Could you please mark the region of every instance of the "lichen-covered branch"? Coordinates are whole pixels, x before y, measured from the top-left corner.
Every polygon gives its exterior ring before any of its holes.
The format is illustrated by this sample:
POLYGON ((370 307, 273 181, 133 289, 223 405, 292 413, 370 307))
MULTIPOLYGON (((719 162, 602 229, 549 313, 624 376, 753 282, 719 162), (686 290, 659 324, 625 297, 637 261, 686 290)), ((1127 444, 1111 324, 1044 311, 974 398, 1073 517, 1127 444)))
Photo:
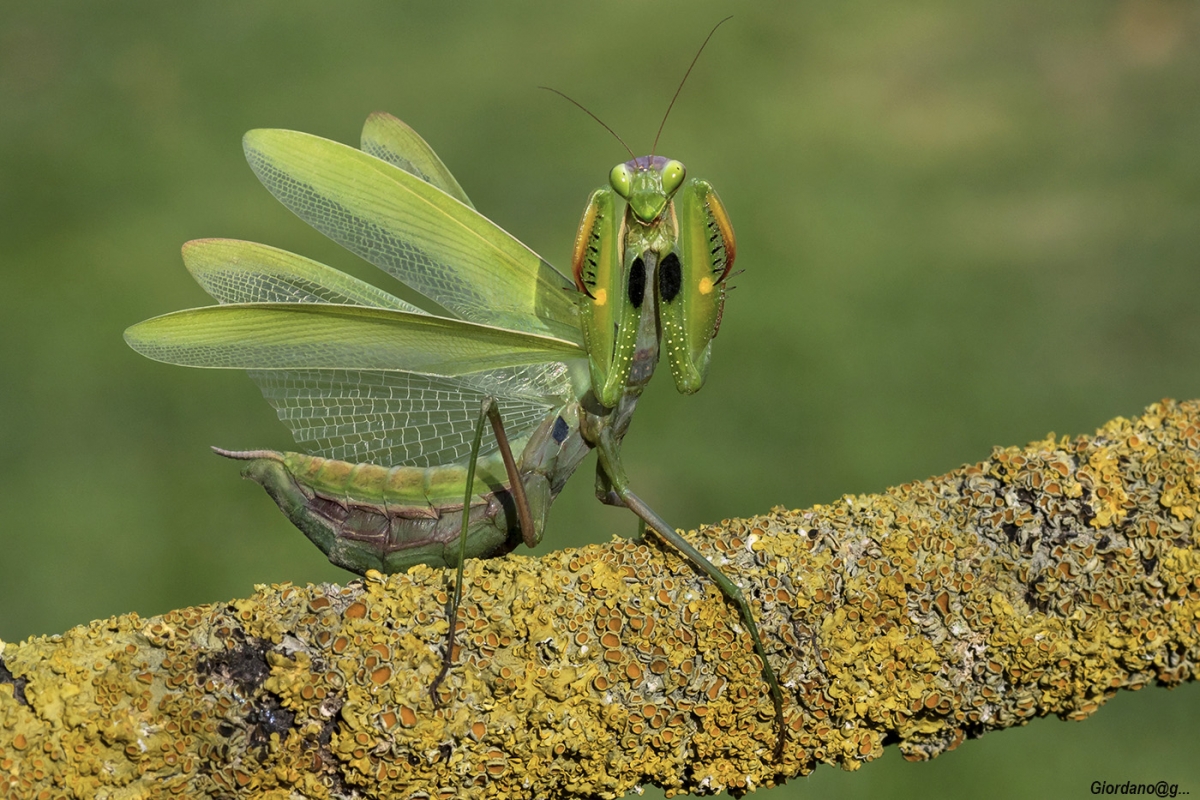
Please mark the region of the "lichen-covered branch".
POLYGON ((387 578, 374 574, 346 586, 262 587, 248 599, 175 611, 157 618, 119 617, 0 648, 0 795, 18 797, 460 797, 617 796, 647 781, 675 790, 741 792, 809 772, 821 762, 853 769, 895 741, 907 759, 929 758, 971 737, 1047 714, 1082 720, 1120 689, 1194 679, 1200 657, 1200 461, 1200 402, 1161 402, 1135 420, 1115 419, 1092 437, 1047 439, 1022 448, 998 448, 982 463, 871 496, 848 496, 831 505, 724 522, 689 537, 752 597, 769 654, 785 686, 789 737, 782 762, 773 764, 774 716, 749 639, 717 589, 658 543, 613 542, 531 559, 517 556, 470 563, 456 661, 436 707, 428 695, 446 628, 447 574, 426 568, 387 578))

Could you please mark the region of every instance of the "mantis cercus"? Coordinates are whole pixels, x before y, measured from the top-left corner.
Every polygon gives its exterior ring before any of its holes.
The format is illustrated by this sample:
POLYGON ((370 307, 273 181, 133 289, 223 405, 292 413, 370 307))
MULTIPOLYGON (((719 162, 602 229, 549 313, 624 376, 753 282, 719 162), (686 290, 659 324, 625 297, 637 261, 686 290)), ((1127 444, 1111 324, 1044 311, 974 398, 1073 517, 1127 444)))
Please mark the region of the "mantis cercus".
POLYGON ((246 369, 309 454, 218 450, 224 456, 249 461, 244 473, 262 484, 284 512, 334 563, 356 573, 404 571, 417 564, 458 569, 443 667, 431 689, 431 697, 451 667, 464 559, 494 557, 542 539, 549 506, 590 449, 598 453, 596 494, 602 502, 628 508, 718 585, 750 632, 775 709, 778 757, 784 742, 782 696, 748 603, 737 586, 631 491, 619 451, 640 395, 653 374, 662 345, 679 392, 694 394, 705 380, 735 255, 734 230, 711 184, 687 176, 683 163, 657 155, 635 157, 612 168, 609 185, 591 193, 575 242, 572 281, 478 212, 430 146, 395 117, 376 112, 366 121, 359 150, 305 133, 253 129, 243 137, 247 160, 265 186, 303 220, 429 299, 414 305, 330 267, 266 245, 236 240, 200 239, 183 246, 184 264, 219 305, 176 312, 133 325, 124 335, 134 350, 159 361, 194 367, 246 369), (494 436, 484 440, 485 420, 494 436))

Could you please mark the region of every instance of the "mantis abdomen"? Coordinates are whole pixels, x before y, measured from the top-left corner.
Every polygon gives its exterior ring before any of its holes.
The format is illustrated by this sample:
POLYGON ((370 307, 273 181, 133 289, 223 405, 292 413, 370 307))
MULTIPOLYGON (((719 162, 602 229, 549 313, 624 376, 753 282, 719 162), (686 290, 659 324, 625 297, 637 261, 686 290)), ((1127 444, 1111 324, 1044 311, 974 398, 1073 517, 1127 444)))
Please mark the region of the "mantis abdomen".
MULTIPOLYGON (((437 568, 457 566, 467 474, 464 464, 424 467, 357 464, 298 453, 267 450, 231 451, 214 448, 220 455, 249 462, 242 475, 261 484, 289 519, 328 556, 332 563, 361 575, 371 568, 384 573, 404 572, 418 563, 437 568)), ((520 471, 538 540, 543 530, 549 506, 589 448, 581 440, 577 425, 566 421, 579 415, 576 404, 548 416, 530 435, 512 443, 521 456, 520 471)), ((466 558, 485 558, 506 554, 523 540, 509 482, 499 452, 477 459, 467 533, 466 558)))

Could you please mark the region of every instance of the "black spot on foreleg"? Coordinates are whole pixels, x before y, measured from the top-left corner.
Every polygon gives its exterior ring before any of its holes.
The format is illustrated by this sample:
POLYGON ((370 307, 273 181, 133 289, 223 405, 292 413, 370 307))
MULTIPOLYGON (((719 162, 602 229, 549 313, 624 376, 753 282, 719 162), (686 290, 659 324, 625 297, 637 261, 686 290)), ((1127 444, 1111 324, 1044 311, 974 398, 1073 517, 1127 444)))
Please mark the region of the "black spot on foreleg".
POLYGON ((644 299, 646 281, 645 266, 644 260, 639 256, 631 263, 627 289, 629 299, 634 308, 640 308, 644 299))
POLYGON ((682 272, 681 263, 677 255, 673 252, 666 254, 661 263, 659 273, 659 284, 660 298, 662 302, 672 302, 680 292, 682 284, 682 272))

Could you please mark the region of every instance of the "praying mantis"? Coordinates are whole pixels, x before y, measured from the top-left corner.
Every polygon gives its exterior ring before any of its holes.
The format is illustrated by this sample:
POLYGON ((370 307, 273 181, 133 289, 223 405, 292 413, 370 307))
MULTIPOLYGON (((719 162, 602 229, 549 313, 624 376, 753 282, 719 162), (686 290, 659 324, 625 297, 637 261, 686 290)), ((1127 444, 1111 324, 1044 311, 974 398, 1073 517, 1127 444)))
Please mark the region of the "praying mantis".
POLYGON ((522 541, 532 548, 542 539, 550 504, 590 450, 598 453, 596 496, 604 503, 626 507, 714 582, 736 609, 752 638, 773 705, 777 727, 776 758, 784 745, 782 693, 742 590, 632 491, 619 451, 638 401, 664 349, 678 391, 691 395, 704 384, 736 253, 733 227, 712 185, 688 176, 682 162, 655 154, 632 157, 612 168, 608 185, 591 192, 575 241, 570 279, 477 211, 441 160, 418 134, 394 116, 376 112, 367 119, 358 149, 311 135, 287 130, 251 130, 242 140, 249 164, 266 187, 297 216, 426 298, 413 304, 328 266, 263 244, 227 239, 192 240, 183 247, 184 265, 219 305, 174 312, 131 326, 124 335, 131 348, 155 360, 192 367, 246 369, 307 453, 214 450, 247 463, 244 474, 261 484, 284 512, 335 564, 358 574, 402 572, 417 564, 457 569, 442 668, 431 688, 432 701, 451 667, 465 559, 502 556, 522 541))

